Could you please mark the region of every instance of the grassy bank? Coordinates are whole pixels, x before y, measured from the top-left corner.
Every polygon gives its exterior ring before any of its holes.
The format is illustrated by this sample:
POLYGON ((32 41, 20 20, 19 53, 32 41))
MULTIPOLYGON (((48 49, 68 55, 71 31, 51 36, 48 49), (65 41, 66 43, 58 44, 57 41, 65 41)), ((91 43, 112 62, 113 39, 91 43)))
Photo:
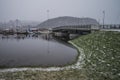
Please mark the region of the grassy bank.
MULTIPOLYGON (((49 71, 31 70, 22 71, 12 72, 0 72, 0 80, 2 79, 9 80, 17 80, 15 79, 22 80, 119 80, 120 78, 120 32, 94 32, 96 33, 91 33, 91 34, 79 37, 71 41, 70 41, 74 46, 78 48, 78 50, 83 50, 82 52, 80 51, 80 57, 83 53, 84 56, 83 61, 84 62, 82 67, 83 67, 82 69, 78 69, 75 66, 81 66, 79 65, 74 65, 74 67, 76 68, 73 68, 65 69, 54 71, 49 71)), ((77 64, 81 63, 79 58, 77 64)))
POLYGON ((84 36, 80 37, 74 40, 71 41, 75 44, 76 44, 76 45, 84 50, 85 58, 84 57, 85 64, 83 68, 84 68, 87 74, 86 74, 89 79, 96 80, 119 80, 120 78, 120 32, 97 32, 84 36))
POLYGON ((34 70, 36 71, 29 70, 25 71, 11 72, 4 72, 0 73, 0 80, 86 80, 86 76, 84 74, 83 76, 83 71, 82 71, 75 69, 70 69, 72 70, 67 70, 53 71, 44 71, 34 70))

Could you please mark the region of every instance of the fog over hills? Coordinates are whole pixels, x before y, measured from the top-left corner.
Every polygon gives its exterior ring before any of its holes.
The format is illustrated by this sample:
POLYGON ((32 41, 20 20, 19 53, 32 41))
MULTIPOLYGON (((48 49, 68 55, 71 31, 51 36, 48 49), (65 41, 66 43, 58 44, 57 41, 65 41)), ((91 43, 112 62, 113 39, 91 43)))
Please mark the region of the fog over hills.
POLYGON ((27 26, 32 27, 36 26, 41 23, 37 21, 27 21, 21 20, 15 19, 17 20, 11 20, 7 22, 0 22, 0 28, 14 28, 18 26, 23 27, 29 27, 27 26))
POLYGON ((8 22, 4 23, 0 23, 0 28, 9 28, 7 27, 11 28, 15 28, 16 26, 25 27, 30 27, 45 28, 53 28, 63 26, 79 25, 87 25, 92 24, 96 25, 99 24, 95 19, 91 18, 81 18, 66 16, 62 16, 64 17, 60 17, 49 19, 41 23, 40 22, 30 21, 26 21, 15 19, 17 20, 11 20, 8 22))
POLYGON ((99 24, 95 19, 89 18, 81 18, 73 17, 65 16, 63 17, 59 17, 51 19, 47 19, 49 20, 43 22, 36 27, 41 28, 52 28, 62 26, 76 25, 84 25, 95 24, 95 25, 99 24))

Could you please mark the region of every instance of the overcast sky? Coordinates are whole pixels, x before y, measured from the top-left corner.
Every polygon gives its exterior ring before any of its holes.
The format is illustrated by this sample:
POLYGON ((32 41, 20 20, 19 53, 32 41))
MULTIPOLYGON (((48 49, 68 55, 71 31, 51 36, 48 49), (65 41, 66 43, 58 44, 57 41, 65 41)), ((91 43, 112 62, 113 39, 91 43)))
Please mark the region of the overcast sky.
POLYGON ((120 0, 0 0, 0 21, 4 21, 13 20, 17 19, 24 20, 41 21, 39 22, 46 20, 47 18, 47 10, 51 11, 49 13, 50 18, 52 18, 61 16, 65 16, 82 17, 89 17, 94 18, 99 21, 102 22, 103 14, 103 10, 105 10, 105 23, 120 23, 120 0))

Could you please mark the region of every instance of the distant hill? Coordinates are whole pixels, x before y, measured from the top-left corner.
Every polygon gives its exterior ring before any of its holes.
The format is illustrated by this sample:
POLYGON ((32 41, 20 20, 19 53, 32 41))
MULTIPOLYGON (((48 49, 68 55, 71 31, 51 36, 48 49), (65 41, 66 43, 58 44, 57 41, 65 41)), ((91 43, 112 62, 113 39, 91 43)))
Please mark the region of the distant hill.
POLYGON ((76 25, 84 25, 95 24, 95 25, 99 24, 95 19, 89 18, 81 18, 73 17, 66 16, 62 17, 59 17, 51 19, 48 20, 43 22, 36 27, 41 28, 52 28, 62 26, 76 25))

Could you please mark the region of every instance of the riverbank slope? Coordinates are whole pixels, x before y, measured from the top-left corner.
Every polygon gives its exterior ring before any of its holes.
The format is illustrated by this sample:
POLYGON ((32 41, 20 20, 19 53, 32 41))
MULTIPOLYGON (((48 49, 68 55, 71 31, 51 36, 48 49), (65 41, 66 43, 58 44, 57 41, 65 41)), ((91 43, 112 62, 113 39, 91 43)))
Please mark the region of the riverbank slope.
POLYGON ((84 36, 78 38, 74 40, 71 41, 79 47, 83 49, 84 51, 85 58, 84 59, 85 63, 83 68, 85 69, 87 77, 88 77, 93 80, 116 80, 120 79, 120 67, 119 69, 120 65, 120 32, 112 32, 108 31, 110 32, 97 32, 84 36))

